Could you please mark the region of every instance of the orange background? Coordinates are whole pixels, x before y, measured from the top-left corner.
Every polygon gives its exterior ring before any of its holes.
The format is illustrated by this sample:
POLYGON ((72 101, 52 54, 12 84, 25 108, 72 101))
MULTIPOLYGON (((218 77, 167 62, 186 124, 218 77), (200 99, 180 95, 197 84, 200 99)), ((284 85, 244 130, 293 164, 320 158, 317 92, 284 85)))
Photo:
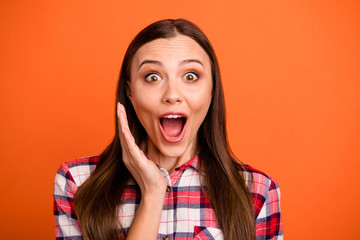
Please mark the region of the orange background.
POLYGON ((74 158, 100 153, 111 140, 114 129, 113 115, 115 89, 120 66, 126 47, 137 32, 153 21, 165 18, 187 18, 200 26, 212 42, 219 58, 226 98, 229 136, 232 149, 241 160, 267 173, 279 182, 282 194, 281 204, 285 239, 360 239, 359 221, 360 207, 359 175, 360 159, 360 46, 360 3, 356 1, 253 0, 245 1, 158 1, 20 1, 10 0, 0 2, 0 96, 1 118, 0 150, 1 158, 0 239, 53 239, 55 235, 52 208, 53 179, 60 164, 74 158))

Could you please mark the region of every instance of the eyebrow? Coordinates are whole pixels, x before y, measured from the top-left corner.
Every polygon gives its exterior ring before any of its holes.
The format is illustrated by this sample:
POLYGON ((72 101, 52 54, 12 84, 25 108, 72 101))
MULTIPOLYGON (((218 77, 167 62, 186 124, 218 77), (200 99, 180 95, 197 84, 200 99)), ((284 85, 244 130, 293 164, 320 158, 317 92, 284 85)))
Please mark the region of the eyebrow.
POLYGON ((187 60, 182 60, 179 65, 183 65, 189 63, 197 63, 201 65, 203 68, 204 66, 200 60, 194 59, 185 59, 187 60))
POLYGON ((139 66, 139 70, 144 64, 153 64, 161 66, 163 66, 163 65, 160 61, 152 60, 144 60, 144 62, 143 60, 139 66))
MULTIPOLYGON (((179 64, 179 66, 190 63, 197 63, 201 65, 203 68, 204 66, 200 60, 194 59, 184 59, 186 60, 182 60, 179 64)), ((163 66, 163 65, 160 61, 154 60, 144 60, 144 62, 143 60, 139 66, 139 70, 144 64, 153 64, 161 66, 163 66)))

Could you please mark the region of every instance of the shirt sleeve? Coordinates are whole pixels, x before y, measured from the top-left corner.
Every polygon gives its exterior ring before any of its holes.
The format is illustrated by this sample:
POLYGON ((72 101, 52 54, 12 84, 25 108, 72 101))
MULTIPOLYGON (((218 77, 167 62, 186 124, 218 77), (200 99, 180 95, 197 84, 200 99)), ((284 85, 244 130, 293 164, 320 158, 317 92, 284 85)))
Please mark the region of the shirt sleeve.
POLYGON ((83 239, 81 233, 79 225, 75 211, 74 202, 74 195, 77 189, 77 186, 67 166, 64 164, 60 166, 55 178, 54 189, 54 214, 55 220, 56 240, 65 240, 70 239, 74 240, 83 239))
POLYGON ((266 182, 263 193, 260 198, 258 194, 258 200, 262 203, 259 207, 257 212, 256 225, 256 240, 279 240, 283 239, 282 222, 281 218, 280 205, 280 190, 278 185, 275 180, 270 178, 266 178, 265 181, 266 182))

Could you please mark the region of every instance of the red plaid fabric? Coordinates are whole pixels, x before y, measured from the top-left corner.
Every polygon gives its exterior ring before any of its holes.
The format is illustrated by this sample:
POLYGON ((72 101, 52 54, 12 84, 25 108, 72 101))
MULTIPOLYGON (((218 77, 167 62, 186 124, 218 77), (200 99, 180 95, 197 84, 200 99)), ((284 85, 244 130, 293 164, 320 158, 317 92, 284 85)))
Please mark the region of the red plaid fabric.
MULTIPOLYGON (((214 212, 209 201, 201 191, 198 156, 196 155, 185 164, 177 168, 169 175, 165 168, 160 170, 168 186, 162 213, 159 231, 158 235, 158 239, 174 239, 178 240, 201 239, 213 239, 218 240, 223 239, 223 234, 219 226, 214 212)), ((56 230, 56 239, 82 239, 81 233, 74 207, 73 199, 77 189, 90 175, 95 168, 100 156, 93 156, 75 160, 62 164, 55 177, 54 194, 54 211, 56 230)), ((274 180, 263 173, 249 166, 245 166, 248 170, 247 175, 252 174, 252 183, 248 182, 253 199, 256 216, 256 231, 257 239, 283 239, 282 226, 280 211, 280 193, 278 185, 274 180)), ((130 227, 140 200, 139 192, 134 180, 130 180, 123 195, 124 204, 119 210, 119 220, 124 228, 126 234, 130 227)), ((251 177, 246 177, 247 181, 250 181, 251 177)))

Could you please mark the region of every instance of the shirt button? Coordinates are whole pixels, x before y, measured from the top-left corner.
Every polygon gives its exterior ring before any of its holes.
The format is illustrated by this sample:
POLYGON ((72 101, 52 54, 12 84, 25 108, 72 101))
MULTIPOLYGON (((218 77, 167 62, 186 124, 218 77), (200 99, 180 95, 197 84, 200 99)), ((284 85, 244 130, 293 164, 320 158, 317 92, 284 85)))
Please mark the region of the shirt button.
MULTIPOLYGON (((171 187, 169 186, 167 186, 166 191, 166 192, 170 192, 171 191, 171 187)), ((166 237, 167 237, 167 236, 166 235, 166 237)))
POLYGON ((169 240, 169 238, 166 234, 163 238, 163 240, 169 240))

